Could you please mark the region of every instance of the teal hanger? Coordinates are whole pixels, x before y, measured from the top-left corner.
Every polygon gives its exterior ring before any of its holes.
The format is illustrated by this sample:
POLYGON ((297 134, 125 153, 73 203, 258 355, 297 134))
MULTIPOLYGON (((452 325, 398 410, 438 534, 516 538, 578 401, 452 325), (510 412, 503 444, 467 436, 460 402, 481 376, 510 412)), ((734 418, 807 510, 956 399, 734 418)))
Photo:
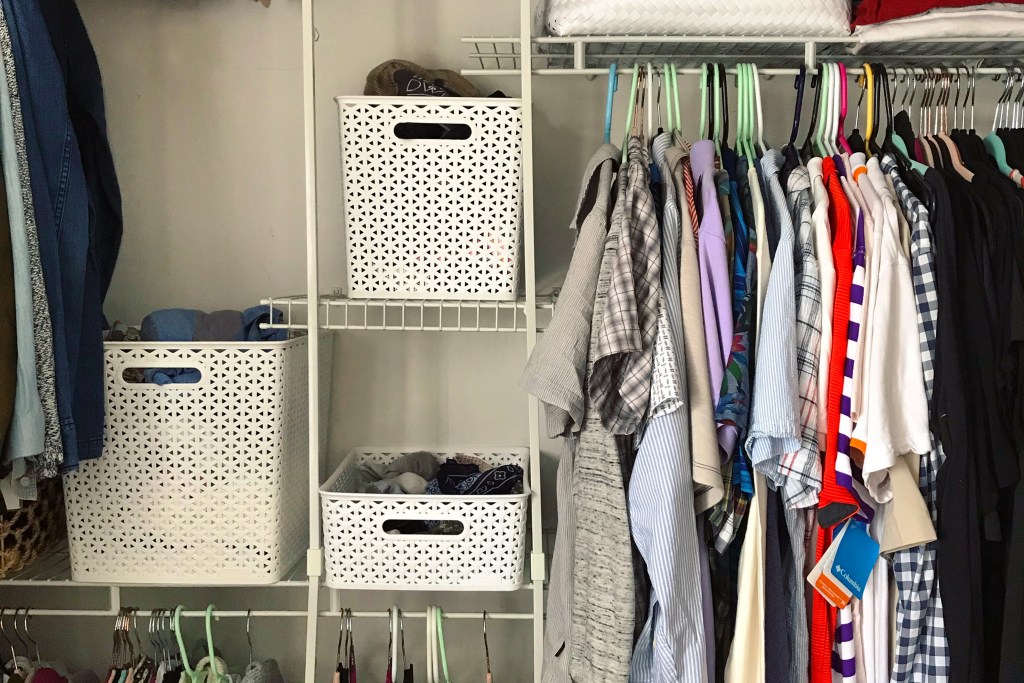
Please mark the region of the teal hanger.
POLYGON ((1011 175, 1013 170, 1008 163, 1004 144, 997 134, 1000 113, 1000 109, 1009 99, 1012 88, 1012 77, 1009 67, 1006 71, 1007 82, 1002 94, 997 102, 992 131, 983 140, 986 150, 995 161, 1001 173, 1007 176, 1011 175))
POLYGON ((604 134, 604 144, 610 144, 611 140, 611 133, 614 96, 618 86, 617 62, 612 62, 609 71, 608 93, 607 94, 605 123, 604 134))

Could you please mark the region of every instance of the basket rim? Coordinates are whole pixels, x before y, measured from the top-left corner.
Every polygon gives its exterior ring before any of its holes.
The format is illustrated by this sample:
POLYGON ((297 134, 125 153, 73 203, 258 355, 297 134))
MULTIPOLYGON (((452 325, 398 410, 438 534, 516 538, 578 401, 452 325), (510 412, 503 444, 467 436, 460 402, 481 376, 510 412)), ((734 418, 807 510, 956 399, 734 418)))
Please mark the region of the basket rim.
POLYGON ((281 341, 238 342, 234 341, 190 341, 160 342, 141 341, 129 342, 107 341, 103 342, 105 350, 136 350, 143 349, 166 350, 221 349, 257 350, 261 349, 274 350, 291 348, 305 343, 308 335, 304 334, 281 341))
POLYGON ((426 502, 467 502, 524 501, 531 496, 532 490, 529 484, 529 460, 525 458, 523 492, 519 494, 475 495, 426 495, 335 492, 330 490, 352 461, 361 454, 379 452, 395 452, 404 453, 420 451, 439 453, 467 452, 506 452, 511 454, 528 455, 530 449, 523 447, 453 446, 437 447, 425 447, 421 445, 401 447, 379 447, 361 446, 350 449, 343 460, 330 476, 320 487, 319 492, 322 501, 375 500, 379 499, 398 500, 411 503, 426 502))
POLYGON ((354 95, 338 95, 333 98, 339 104, 350 102, 356 104, 411 104, 416 105, 420 104, 441 105, 486 105, 494 107, 515 108, 522 108, 524 101, 520 98, 461 97, 411 96, 376 96, 354 95))

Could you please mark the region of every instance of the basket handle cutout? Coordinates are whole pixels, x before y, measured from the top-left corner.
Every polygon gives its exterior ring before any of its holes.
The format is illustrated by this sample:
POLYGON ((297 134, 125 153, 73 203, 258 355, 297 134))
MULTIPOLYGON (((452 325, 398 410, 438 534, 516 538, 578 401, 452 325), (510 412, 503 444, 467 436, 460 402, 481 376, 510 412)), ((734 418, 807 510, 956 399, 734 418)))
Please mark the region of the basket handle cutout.
POLYGON ((123 368, 120 374, 120 378, 124 384, 135 387, 159 388, 172 388, 177 385, 184 385, 184 388, 190 388, 203 380, 203 371, 197 367, 134 367, 130 366, 123 368))
POLYGON ((403 121, 395 124, 393 130, 394 136, 402 140, 415 141, 461 141, 469 139, 472 135, 472 127, 464 123, 456 123, 440 121, 403 121))
POLYGON ((409 517, 402 517, 398 518, 385 518, 380 525, 380 532, 390 540, 421 540, 425 539, 442 540, 453 540, 463 537, 466 533, 465 525, 461 520, 449 518, 444 519, 409 517), (444 528, 438 529, 439 524, 444 528))

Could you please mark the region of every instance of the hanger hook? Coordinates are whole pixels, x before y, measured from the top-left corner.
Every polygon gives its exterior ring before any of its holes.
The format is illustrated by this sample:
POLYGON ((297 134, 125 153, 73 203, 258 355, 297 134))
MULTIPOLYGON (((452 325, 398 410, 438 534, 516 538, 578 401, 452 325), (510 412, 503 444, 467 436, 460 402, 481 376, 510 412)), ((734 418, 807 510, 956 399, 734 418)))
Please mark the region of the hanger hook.
POLYGON ((2 634, 7 643, 10 647, 11 651, 12 661, 16 660, 17 657, 14 644, 7 634, 4 623, 4 619, 7 608, 5 607, 0 607, 0 634, 2 634))
POLYGON ((253 657, 253 646, 251 636, 251 622, 252 610, 248 608, 246 616, 246 634, 249 652, 249 664, 252 665, 254 660, 253 657))
POLYGON ((26 607, 23 619, 23 626, 25 635, 32 647, 35 654, 35 660, 37 663, 41 661, 40 651, 37 643, 31 636, 29 627, 30 613, 30 609, 26 607))

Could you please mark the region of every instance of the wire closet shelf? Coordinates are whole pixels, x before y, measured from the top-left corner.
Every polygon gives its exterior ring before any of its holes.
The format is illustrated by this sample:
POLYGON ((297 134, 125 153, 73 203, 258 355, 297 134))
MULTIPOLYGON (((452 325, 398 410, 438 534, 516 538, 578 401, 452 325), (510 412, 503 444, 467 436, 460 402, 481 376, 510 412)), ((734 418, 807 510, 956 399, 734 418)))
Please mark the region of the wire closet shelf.
MULTIPOLYGON (((701 62, 716 62, 731 68, 740 62, 763 61, 762 76, 795 75, 802 65, 813 71, 821 60, 860 62, 898 62, 922 67, 943 64, 976 67, 979 74, 1001 74, 1006 70, 1001 67, 1024 59, 1024 40, 1018 37, 983 39, 954 38, 904 41, 897 43, 865 43, 854 37, 789 37, 696 35, 692 36, 546 36, 533 38, 531 59, 533 75, 605 75, 611 63, 618 63, 620 69, 629 68, 635 62, 675 63, 682 74, 699 74, 701 62)), ((461 71, 466 76, 519 76, 522 62, 519 37, 477 37, 462 38, 469 51, 468 56, 473 66, 461 71)))

